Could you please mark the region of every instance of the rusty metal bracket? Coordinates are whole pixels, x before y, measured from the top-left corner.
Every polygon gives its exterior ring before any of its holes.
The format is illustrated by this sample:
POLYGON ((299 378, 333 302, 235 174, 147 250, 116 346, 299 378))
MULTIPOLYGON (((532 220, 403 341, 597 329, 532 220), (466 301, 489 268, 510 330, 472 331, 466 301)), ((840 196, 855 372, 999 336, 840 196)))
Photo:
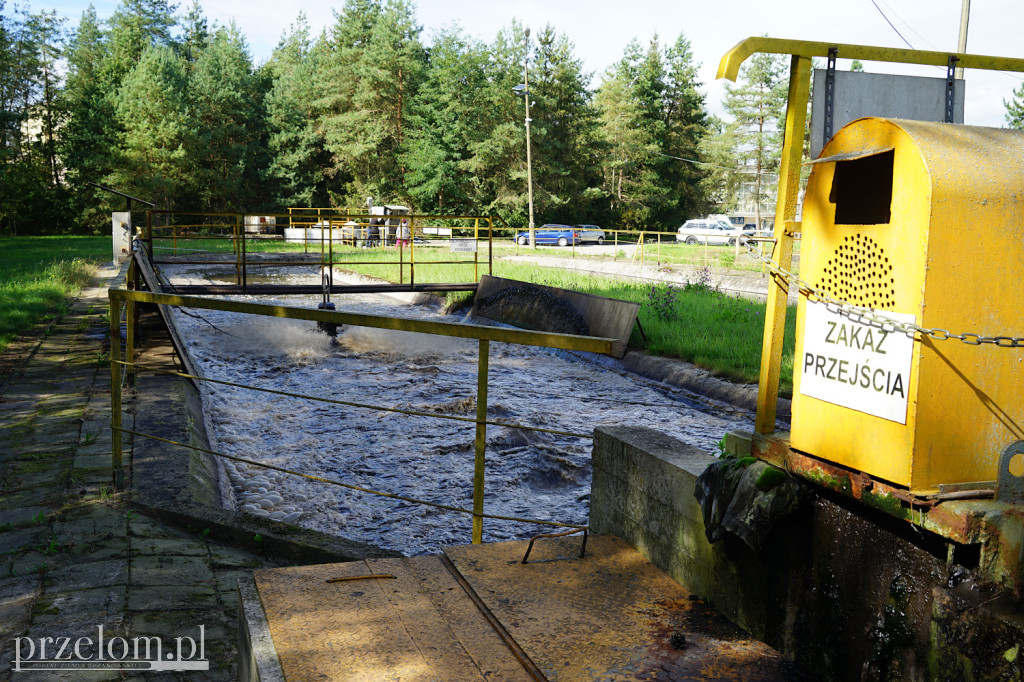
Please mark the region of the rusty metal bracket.
POLYGON ((950 55, 948 59, 947 69, 946 86, 945 113, 944 119, 946 123, 954 123, 955 90, 955 69, 959 59, 956 55, 950 55))
POLYGON ((540 534, 531 538, 521 563, 526 564, 533 547, 535 540, 542 538, 553 538, 566 536, 582 532, 583 534, 583 541, 581 547, 579 558, 583 558, 585 554, 588 536, 588 529, 584 528, 580 528, 558 533, 546 534, 540 534))
POLYGON ((1024 441, 1016 441, 1007 446, 1000 457, 997 478, 996 496, 999 502, 1018 504, 1024 503, 1024 467, 1014 467, 1021 471, 1020 475, 1014 474, 1011 467, 1011 462, 1020 455, 1024 455, 1024 441))
POLYGON ((838 53, 838 47, 832 47, 828 48, 828 59, 826 73, 824 103, 824 131, 823 142, 826 143, 832 138, 834 123, 834 108, 835 86, 836 60, 838 53))

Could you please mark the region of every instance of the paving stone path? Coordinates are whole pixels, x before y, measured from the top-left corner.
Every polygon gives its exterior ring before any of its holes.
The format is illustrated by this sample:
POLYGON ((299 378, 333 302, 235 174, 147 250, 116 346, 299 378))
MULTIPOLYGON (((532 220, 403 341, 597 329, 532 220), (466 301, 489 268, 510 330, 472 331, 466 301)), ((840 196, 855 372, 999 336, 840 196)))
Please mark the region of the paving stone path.
MULTIPOLYGON (((110 464, 110 376, 105 337, 108 287, 118 283, 118 272, 102 269, 65 316, 40 337, 15 343, 0 364, 0 523, 0 678, 21 681, 64 679, 85 680, 141 679, 150 682, 175 679, 228 680, 237 677, 236 580, 257 568, 282 563, 218 543, 130 508, 120 494, 112 491, 110 464), (39 638, 90 637, 94 643, 100 625, 107 644, 114 637, 160 636, 165 646, 177 636, 197 638, 202 624, 209 672, 15 672, 15 637, 32 638, 38 656, 39 638)), ((29 644, 21 639, 22 658, 27 657, 29 644)))

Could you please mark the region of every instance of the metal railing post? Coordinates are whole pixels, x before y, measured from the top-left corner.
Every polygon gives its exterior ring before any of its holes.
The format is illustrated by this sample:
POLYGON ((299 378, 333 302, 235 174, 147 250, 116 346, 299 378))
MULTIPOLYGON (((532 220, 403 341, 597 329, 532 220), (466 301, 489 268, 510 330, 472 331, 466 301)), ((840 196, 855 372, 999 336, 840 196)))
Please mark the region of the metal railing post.
POLYGON ((472 544, 482 544, 485 466, 486 428, 489 354, 489 341, 485 339, 479 339, 477 406, 477 416, 475 446, 474 491, 473 508, 474 513, 473 521, 472 544))
POLYGON ((124 476, 122 466, 122 416, 120 332, 120 301, 113 291, 109 291, 109 327, 111 386, 111 425, 112 437, 111 456, 112 483, 115 490, 121 490, 124 486, 124 476))
MULTIPOLYGON (((135 358, 135 343, 138 308, 136 301, 129 299, 126 303, 126 322, 127 326, 125 359, 129 364, 126 370, 128 378, 134 377, 134 370, 132 366, 135 358)), ((133 290, 137 288, 138 275, 136 269, 136 263, 133 257, 129 264, 128 277, 128 288, 133 290)))
MULTIPOLYGON (((777 201, 774 234, 773 261, 786 271, 792 266, 792 232, 800 185, 802 147, 812 62, 810 58, 794 55, 791 60, 785 134, 779 174, 780 183, 777 201)), ((787 311, 789 280, 777 275, 769 287, 767 296, 755 425, 755 431, 764 435, 775 431, 776 411, 781 370, 784 332, 787 311)))
POLYGON ((488 275, 493 277, 493 233, 494 231, 493 218, 488 216, 488 275))

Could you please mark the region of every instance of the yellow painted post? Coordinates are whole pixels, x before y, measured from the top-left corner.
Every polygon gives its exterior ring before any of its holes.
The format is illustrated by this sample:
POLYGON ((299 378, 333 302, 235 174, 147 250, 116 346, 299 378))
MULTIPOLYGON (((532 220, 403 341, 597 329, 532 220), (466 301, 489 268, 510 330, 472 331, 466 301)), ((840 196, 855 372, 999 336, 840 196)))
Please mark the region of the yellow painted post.
MULTIPOLYGON (((129 365, 126 370, 128 377, 132 377, 134 373, 133 364, 135 357, 135 342, 137 315, 137 305, 136 301, 129 299, 126 304, 126 321, 127 325, 126 348, 125 358, 129 365)), ((129 262, 128 281, 128 288, 132 289, 136 288, 135 283, 137 279, 136 266, 135 260, 133 259, 129 262)))
POLYGON ((614 246, 614 251, 613 260, 617 260, 618 248, 617 249, 618 243, 618 231, 613 232, 614 246))
POLYGON ((478 255, 479 233, 479 217, 474 218, 474 241, 476 246, 473 253, 474 263, 474 281, 479 282, 478 263, 478 255))
POLYGON ((475 444, 474 492, 473 507, 474 514, 473 521, 472 544, 482 544, 484 497, 486 431, 489 347, 489 341, 485 339, 479 339, 479 346, 477 406, 477 416, 475 444))
MULTIPOLYGON (((792 235, 800 186, 800 175, 811 64, 810 57, 793 55, 791 59, 791 71, 789 87, 784 141, 779 174, 780 183, 775 217, 773 259, 782 269, 790 270, 792 261, 792 235)), ((774 432, 788 297, 789 282, 778 274, 774 274, 768 290, 761 360, 755 429, 758 433, 767 434, 774 432)))
POLYGON ((488 274, 493 277, 493 235, 494 229, 492 217, 488 217, 488 274))
POLYGON ((245 291, 247 286, 247 246, 245 229, 244 224, 244 217, 236 213, 235 220, 238 230, 240 242, 240 257, 243 291, 245 291))
POLYGON ((110 305, 109 310, 110 360, 111 382, 111 405, 112 457, 111 464, 113 489, 118 490, 123 489, 124 479, 122 464, 122 409, 121 402, 120 327, 120 302, 113 291, 109 291, 109 298, 110 305))

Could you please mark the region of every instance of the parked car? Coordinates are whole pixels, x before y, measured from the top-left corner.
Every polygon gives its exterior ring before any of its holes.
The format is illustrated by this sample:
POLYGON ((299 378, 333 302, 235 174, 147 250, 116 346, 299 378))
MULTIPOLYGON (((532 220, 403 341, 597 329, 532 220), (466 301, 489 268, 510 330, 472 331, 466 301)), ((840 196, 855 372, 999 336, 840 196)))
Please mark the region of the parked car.
MULTIPOLYGON (((553 224, 547 224, 535 229, 535 239, 537 244, 556 244, 559 246, 575 245, 581 243, 579 233, 572 227, 567 225, 553 224)), ((516 240, 518 244, 525 245, 529 243, 529 231, 523 231, 516 234, 516 240)))
POLYGON ((575 226, 581 242, 586 243, 592 243, 603 244, 606 236, 604 231, 597 225, 581 224, 575 226))
POLYGON ((684 242, 690 245, 704 243, 711 245, 720 245, 724 244, 735 245, 737 237, 741 237, 744 244, 748 237, 754 237, 754 230, 742 230, 723 219, 696 219, 687 221, 678 229, 676 238, 677 242, 684 242))
POLYGON ((735 226, 742 226, 744 233, 763 238, 768 238, 772 237, 774 222, 774 215, 763 215, 761 218, 761 225, 759 229, 757 226, 757 219, 756 215, 748 214, 730 214, 727 219, 735 226))

